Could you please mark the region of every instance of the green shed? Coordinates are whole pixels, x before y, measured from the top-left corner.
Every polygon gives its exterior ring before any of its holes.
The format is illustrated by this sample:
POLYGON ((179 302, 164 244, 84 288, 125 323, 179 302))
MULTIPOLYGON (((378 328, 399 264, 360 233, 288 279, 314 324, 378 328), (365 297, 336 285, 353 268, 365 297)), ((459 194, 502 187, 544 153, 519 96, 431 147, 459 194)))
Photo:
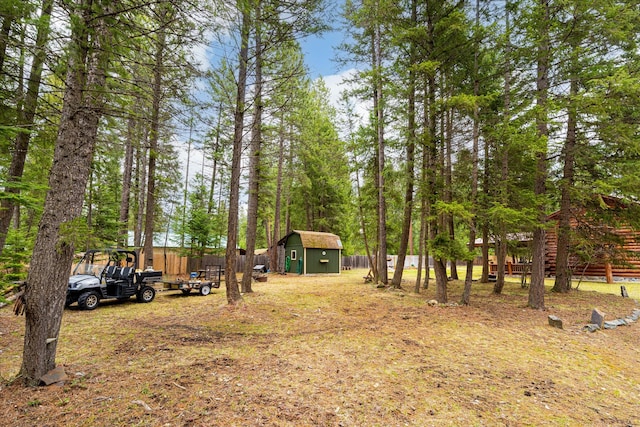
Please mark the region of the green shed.
POLYGON ((284 247, 285 263, 285 272, 291 272, 301 274, 334 273, 340 273, 341 269, 341 252, 343 247, 339 236, 331 233, 293 230, 279 241, 278 245, 284 247))

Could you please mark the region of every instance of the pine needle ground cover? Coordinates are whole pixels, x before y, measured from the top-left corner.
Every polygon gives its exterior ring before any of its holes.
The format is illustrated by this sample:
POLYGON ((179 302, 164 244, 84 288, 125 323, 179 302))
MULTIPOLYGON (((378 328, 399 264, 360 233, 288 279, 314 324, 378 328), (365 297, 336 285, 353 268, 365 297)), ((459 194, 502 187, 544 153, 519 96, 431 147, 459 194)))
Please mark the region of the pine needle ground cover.
MULTIPOLYGON (((29 389, 12 380, 20 368, 24 319, 13 316, 10 306, 0 310, 0 420, 7 426, 440 426, 640 425, 640 323, 592 333, 582 330, 596 307, 610 319, 629 316, 639 306, 633 298, 582 289, 565 295, 546 294, 547 312, 526 309, 527 290, 510 282, 501 296, 492 295, 492 285, 474 284, 471 306, 431 306, 435 285, 416 296, 410 277, 401 291, 378 289, 362 280, 367 271, 353 270, 334 276, 269 275, 267 283, 254 283, 255 293, 243 296, 246 303, 235 309, 228 308, 223 288, 206 297, 162 291, 151 304, 106 302, 94 311, 65 310, 58 351, 58 365, 63 367, 69 379, 62 384, 29 389), (549 314, 562 318, 564 330, 548 326, 549 314)), ((463 284, 450 281, 449 300, 459 300, 463 284)), ((640 290, 638 284, 627 284, 631 296, 640 290)))

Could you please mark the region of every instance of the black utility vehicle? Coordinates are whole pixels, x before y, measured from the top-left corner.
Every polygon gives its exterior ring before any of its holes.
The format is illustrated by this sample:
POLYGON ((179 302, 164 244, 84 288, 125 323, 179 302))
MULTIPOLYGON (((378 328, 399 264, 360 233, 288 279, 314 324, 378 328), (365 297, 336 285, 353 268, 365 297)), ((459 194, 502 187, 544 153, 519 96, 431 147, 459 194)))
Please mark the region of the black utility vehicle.
POLYGON ((111 299, 126 300, 135 295, 138 302, 148 303, 154 299, 156 292, 152 283, 162 281, 162 271, 148 270, 142 271, 138 270, 138 255, 137 251, 119 249, 111 250, 90 250, 85 253, 75 268, 69 282, 65 307, 77 302, 81 309, 92 310, 97 307, 101 299, 111 299))

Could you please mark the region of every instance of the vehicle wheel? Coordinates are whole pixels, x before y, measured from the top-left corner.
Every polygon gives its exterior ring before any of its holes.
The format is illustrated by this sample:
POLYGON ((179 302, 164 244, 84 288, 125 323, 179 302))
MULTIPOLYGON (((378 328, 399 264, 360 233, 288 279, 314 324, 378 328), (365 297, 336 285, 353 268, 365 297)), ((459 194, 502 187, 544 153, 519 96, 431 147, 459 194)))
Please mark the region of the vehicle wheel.
POLYGON ((143 303, 147 303, 152 302, 155 296, 155 289, 149 286, 145 286, 137 293, 136 298, 137 296, 137 301, 143 303))
POLYGON ((210 294, 211 290, 210 286, 208 285, 202 285, 200 288, 200 294, 204 296, 210 294))
POLYGON ((94 309, 99 305, 100 297, 97 292, 93 291, 89 291, 80 295, 78 299, 78 305, 81 309, 86 310, 92 310, 94 309))
POLYGON ((186 294, 190 294, 190 293, 192 289, 190 288, 183 288, 185 289, 181 289, 182 293, 186 295, 186 294))

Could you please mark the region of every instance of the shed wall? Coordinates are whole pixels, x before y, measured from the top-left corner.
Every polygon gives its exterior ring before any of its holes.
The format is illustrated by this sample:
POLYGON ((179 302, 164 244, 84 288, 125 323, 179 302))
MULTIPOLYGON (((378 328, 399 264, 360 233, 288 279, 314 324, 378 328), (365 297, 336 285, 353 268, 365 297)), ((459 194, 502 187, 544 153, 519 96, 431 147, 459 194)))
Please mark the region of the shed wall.
POLYGON ((306 248, 306 274, 325 273, 340 273, 340 263, 341 261, 340 250, 334 249, 324 249, 306 248), (322 254, 323 250, 326 254, 322 254))
POLYGON ((304 250, 300 236, 297 234, 293 234, 288 237, 286 242, 285 251, 285 257, 289 257, 291 259, 290 266, 288 272, 297 273, 304 273, 302 262, 304 257, 304 250), (292 251, 296 252, 295 261, 292 255, 292 251))

